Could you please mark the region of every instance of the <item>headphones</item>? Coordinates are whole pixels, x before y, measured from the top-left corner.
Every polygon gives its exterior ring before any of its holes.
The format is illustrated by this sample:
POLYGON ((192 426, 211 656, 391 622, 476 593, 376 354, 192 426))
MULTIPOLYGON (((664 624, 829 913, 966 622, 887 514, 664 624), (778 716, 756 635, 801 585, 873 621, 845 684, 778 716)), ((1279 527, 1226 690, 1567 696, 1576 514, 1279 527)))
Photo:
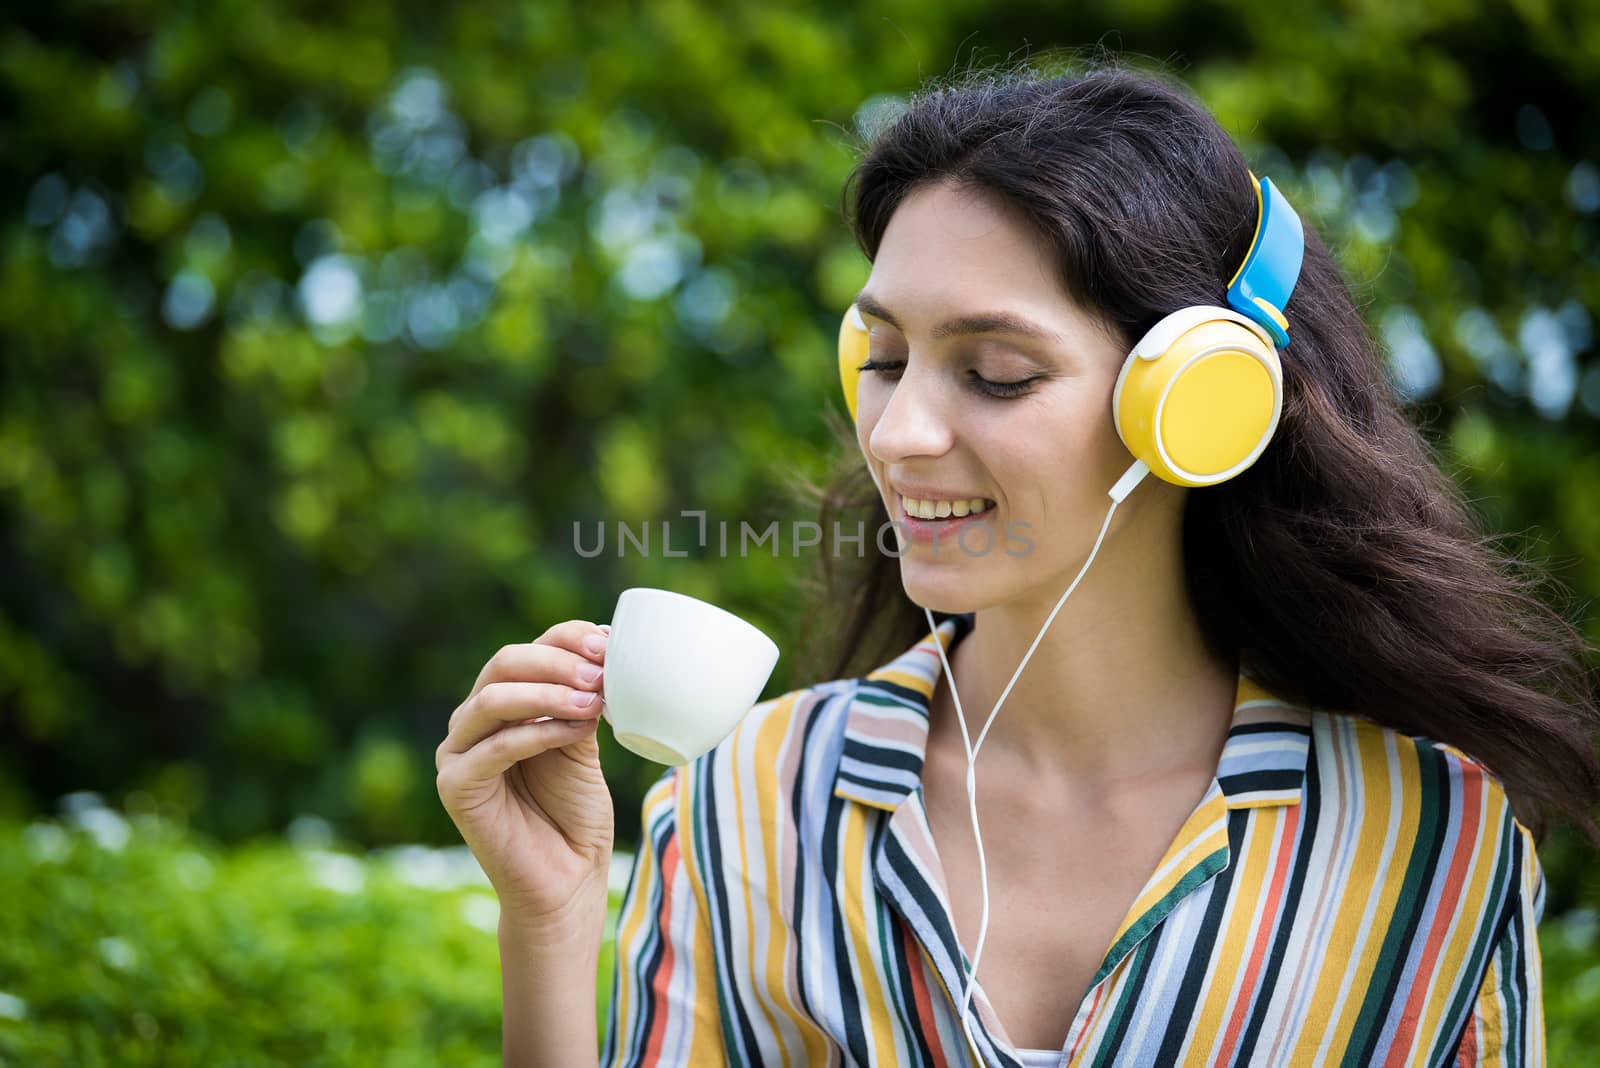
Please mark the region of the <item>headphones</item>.
MULTIPOLYGON (((1190 487, 1218 484, 1251 467, 1270 441, 1279 421, 1283 396, 1282 371, 1278 350, 1289 345, 1288 323, 1283 311, 1297 282, 1305 249, 1302 222, 1279 189, 1269 180, 1250 173, 1257 201, 1257 222, 1251 244, 1227 288, 1228 307, 1198 304, 1172 311, 1149 329, 1124 359, 1111 400, 1117 434, 1134 457, 1165 482, 1190 487)), ((847 408, 855 422, 861 365, 868 357, 867 327, 853 303, 841 323, 838 346, 839 371, 847 408)))

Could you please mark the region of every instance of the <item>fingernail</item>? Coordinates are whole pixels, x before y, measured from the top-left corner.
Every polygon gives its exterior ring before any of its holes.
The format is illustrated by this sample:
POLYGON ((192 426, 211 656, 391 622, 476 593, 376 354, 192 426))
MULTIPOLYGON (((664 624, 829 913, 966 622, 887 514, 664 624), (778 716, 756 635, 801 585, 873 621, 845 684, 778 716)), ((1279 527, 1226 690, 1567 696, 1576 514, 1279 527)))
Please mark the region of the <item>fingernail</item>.
POLYGON ((600 676, 602 669, 596 665, 584 664, 578 670, 578 674, 581 680, 585 683, 592 683, 600 676))
POLYGON ((598 654, 606 648, 608 638, 604 635, 590 635, 585 642, 585 647, 588 652, 592 654, 598 654))
POLYGON ((596 696, 593 692, 580 692, 573 693, 572 700, 573 705, 580 708, 589 706, 594 700, 596 696))

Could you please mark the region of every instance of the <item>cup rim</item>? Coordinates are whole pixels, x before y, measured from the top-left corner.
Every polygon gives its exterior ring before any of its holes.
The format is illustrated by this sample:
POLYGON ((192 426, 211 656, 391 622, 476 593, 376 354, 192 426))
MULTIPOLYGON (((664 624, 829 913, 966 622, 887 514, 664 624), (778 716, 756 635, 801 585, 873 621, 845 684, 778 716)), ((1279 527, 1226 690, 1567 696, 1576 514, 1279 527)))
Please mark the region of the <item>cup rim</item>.
POLYGON ((776 641, 761 628, 740 616, 709 601, 663 588, 643 586, 625 588, 618 596, 617 603, 620 604, 623 597, 630 593, 639 592, 648 594, 659 595, 709 608, 722 615, 753 630, 770 645, 773 652, 781 656, 781 650, 776 641))

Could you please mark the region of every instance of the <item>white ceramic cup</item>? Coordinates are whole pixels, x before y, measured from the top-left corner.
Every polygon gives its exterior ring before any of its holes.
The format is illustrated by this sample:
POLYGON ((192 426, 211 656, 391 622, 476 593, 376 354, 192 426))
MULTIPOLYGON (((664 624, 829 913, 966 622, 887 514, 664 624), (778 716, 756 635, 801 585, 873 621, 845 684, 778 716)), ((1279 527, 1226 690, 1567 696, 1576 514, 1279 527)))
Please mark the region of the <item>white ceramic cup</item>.
POLYGON ((602 716, 609 722, 619 744, 655 762, 670 765, 686 764, 724 740, 756 703, 780 656, 777 644, 761 630, 728 611, 701 600, 662 589, 639 587, 623 591, 613 611, 604 663, 602 716))

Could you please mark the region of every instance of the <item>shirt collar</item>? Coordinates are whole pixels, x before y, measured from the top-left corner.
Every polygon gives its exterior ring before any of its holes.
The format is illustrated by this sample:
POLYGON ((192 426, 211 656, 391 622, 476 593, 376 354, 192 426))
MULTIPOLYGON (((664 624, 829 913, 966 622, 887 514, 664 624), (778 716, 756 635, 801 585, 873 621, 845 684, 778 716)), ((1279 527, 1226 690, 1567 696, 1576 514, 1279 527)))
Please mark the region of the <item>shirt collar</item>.
MULTIPOLYGON (((849 693, 844 745, 834 791, 835 795, 885 810, 894 810, 919 783, 926 747, 931 699, 943 666, 934 641, 943 642, 946 656, 974 628, 974 614, 970 612, 948 617, 904 653, 858 679, 849 693)), ((1311 735, 1311 712, 1274 695, 1240 669, 1232 720, 1215 776, 1229 809, 1296 805, 1302 800, 1311 735)))

